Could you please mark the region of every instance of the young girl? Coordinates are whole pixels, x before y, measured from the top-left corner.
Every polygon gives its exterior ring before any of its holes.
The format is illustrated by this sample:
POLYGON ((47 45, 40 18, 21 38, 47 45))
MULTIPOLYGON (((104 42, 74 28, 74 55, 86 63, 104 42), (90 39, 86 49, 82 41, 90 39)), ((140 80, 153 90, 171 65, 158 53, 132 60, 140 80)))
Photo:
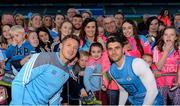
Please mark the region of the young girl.
POLYGON ((29 30, 31 27, 31 29, 36 30, 42 26, 42 19, 40 14, 38 13, 34 13, 29 21, 28 26, 29 30))
POLYGON ((32 55, 34 53, 45 52, 43 48, 39 46, 39 41, 38 36, 36 32, 37 31, 29 31, 27 35, 27 39, 30 43, 34 49, 31 53, 32 55))
MULTIPOLYGON (((84 84, 87 92, 91 92, 92 91, 95 95, 98 100, 102 100, 102 104, 105 105, 107 100, 105 95, 103 91, 101 89, 103 81, 103 78, 102 73, 105 67, 104 67, 102 63, 103 61, 103 46, 99 43, 92 43, 90 47, 90 52, 89 50, 90 55, 84 74, 84 84)), ((106 64, 109 65, 111 64, 106 64)))
POLYGON ((177 84, 175 85, 180 85, 180 79, 179 73, 176 79, 176 77, 177 71, 178 73, 180 72, 180 68, 179 64, 180 58, 180 51, 178 43, 178 34, 176 33, 176 29, 173 27, 166 27, 164 31, 159 43, 157 45, 154 49, 153 54, 153 60, 156 64, 156 65, 160 72, 160 77, 157 78, 157 84, 163 97, 164 101, 164 105, 167 105, 168 103, 168 98, 171 100, 173 105, 180 105, 180 89, 178 88, 175 90, 170 92, 170 88, 172 87, 175 82, 177 84))
POLYGON ((2 42, 0 43, 4 44, 1 46, 5 48, 3 49, 7 49, 8 45, 10 45, 12 42, 12 38, 10 34, 10 32, 11 26, 9 25, 4 25, 2 28, 2 37, 1 38, 2 42))
POLYGON ((39 38, 40 47, 42 47, 46 52, 50 52, 51 50, 51 44, 53 43, 53 39, 50 35, 49 31, 44 27, 41 27, 37 29, 38 38, 39 38))
POLYGON ((59 31, 61 25, 65 19, 65 16, 62 14, 59 13, 55 15, 55 19, 54 22, 55 26, 52 30, 51 33, 55 33, 50 35, 54 35, 52 36, 55 41, 55 39, 59 40, 59 39, 58 35, 59 31))
POLYGON ((72 33, 73 31, 73 26, 71 22, 69 21, 64 21, 61 25, 59 29, 59 42, 56 42, 52 44, 51 49, 51 50, 55 52, 59 51, 59 46, 63 38, 68 35, 72 33))

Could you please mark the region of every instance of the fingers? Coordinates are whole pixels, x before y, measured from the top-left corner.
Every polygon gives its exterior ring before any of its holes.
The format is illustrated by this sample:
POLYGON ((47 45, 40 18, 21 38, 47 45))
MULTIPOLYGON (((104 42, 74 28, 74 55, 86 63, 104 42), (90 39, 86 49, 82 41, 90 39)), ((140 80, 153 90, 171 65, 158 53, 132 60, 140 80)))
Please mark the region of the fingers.
POLYGON ((88 95, 84 88, 82 88, 81 91, 80 97, 83 97, 88 96, 88 95))

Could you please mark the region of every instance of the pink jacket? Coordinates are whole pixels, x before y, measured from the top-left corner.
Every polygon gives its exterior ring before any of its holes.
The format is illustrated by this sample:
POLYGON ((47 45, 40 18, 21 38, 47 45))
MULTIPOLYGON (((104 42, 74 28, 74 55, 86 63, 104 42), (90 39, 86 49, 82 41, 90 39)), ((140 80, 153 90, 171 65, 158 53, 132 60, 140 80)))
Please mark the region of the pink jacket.
MULTIPOLYGON (((180 59, 180 48, 177 52, 177 50, 173 50, 173 51, 169 53, 169 55, 166 60, 166 61, 163 66, 162 70, 159 71, 163 74, 172 73, 177 73, 179 63, 180 59)), ((168 86, 172 86, 173 83, 176 77, 177 76, 162 76, 156 79, 157 83, 157 84, 159 87, 168 86)), ((163 55, 163 52, 161 52, 156 48, 154 48, 153 55, 153 61, 156 63, 160 60, 163 55)))
POLYGON ((159 18, 161 17, 159 16, 158 15, 158 19, 162 21, 166 26, 171 26, 171 22, 169 17, 168 16, 164 17, 159 18))

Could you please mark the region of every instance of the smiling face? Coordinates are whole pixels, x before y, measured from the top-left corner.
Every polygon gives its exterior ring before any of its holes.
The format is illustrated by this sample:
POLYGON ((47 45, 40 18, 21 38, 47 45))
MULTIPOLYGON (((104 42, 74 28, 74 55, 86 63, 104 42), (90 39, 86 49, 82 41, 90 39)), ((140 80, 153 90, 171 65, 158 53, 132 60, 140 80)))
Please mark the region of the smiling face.
POLYGON ((83 19, 80 17, 73 17, 72 21, 73 27, 75 30, 80 30, 83 22, 83 19))
POLYGON ((10 33, 10 26, 6 25, 4 27, 3 25, 2 32, 3 30, 3 35, 6 39, 10 39, 11 38, 10 33))
POLYGON ((77 52, 79 45, 77 41, 75 39, 69 38, 70 39, 66 39, 65 42, 64 40, 60 46, 60 56, 64 62, 71 61, 75 56, 77 52))
POLYGON ((23 42, 25 38, 25 34, 23 32, 17 31, 13 31, 15 32, 12 32, 11 37, 14 38, 12 39, 18 43, 16 44, 22 44, 22 42, 23 42))
POLYGON ((60 27, 62 23, 64 20, 64 16, 59 14, 60 15, 56 15, 55 19, 55 23, 57 27, 60 27))
POLYGON ((129 37, 133 37, 134 36, 133 33, 134 35, 133 29, 133 25, 127 22, 125 22, 122 26, 122 28, 124 36, 128 38, 129 37))
POLYGON ((116 26, 116 25, 115 21, 113 17, 107 17, 106 19, 105 17, 103 24, 104 22, 104 27, 107 32, 111 33, 115 33, 117 31, 116 26))
POLYGON ((43 21, 44 25, 44 26, 49 28, 52 24, 52 18, 50 16, 46 16, 43 21))
POLYGON ((36 29, 37 28, 41 27, 42 21, 41 22, 41 17, 37 15, 36 17, 35 15, 32 19, 32 27, 36 29))
POLYGON ((22 18, 19 16, 18 15, 15 19, 15 23, 18 25, 22 25, 23 27, 24 22, 22 18))
POLYGON ((61 39, 62 39, 66 36, 72 33, 73 26, 72 25, 70 22, 64 22, 61 27, 60 29, 61 33, 61 39))
POLYGON ((91 49, 90 53, 93 58, 97 60, 101 57, 102 53, 102 49, 101 48, 96 46, 92 46, 91 49))
POLYGON ((28 35, 28 39, 30 43, 33 47, 37 47, 39 45, 39 41, 38 36, 36 32, 32 32, 28 35))
POLYGON ((86 36, 91 37, 95 36, 96 29, 96 25, 95 22, 90 22, 86 25, 85 30, 86 36))
POLYGON ((46 43, 49 42, 49 37, 48 33, 44 32, 45 31, 40 31, 39 34, 39 38, 42 42, 46 43))

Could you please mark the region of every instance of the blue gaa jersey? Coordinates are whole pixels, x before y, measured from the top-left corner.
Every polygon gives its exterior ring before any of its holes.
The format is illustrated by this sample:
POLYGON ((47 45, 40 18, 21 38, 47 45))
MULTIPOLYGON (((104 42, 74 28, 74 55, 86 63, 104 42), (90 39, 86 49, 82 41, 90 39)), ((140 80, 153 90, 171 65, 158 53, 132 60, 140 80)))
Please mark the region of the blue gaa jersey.
MULTIPOLYGON (((125 56, 125 62, 123 67, 121 68, 123 69, 118 69, 118 67, 114 62, 112 65, 110 69, 110 74, 112 75, 113 79, 115 79, 118 84, 123 87, 126 91, 127 93, 128 91, 128 98, 129 102, 133 105, 142 105, 144 101, 145 95, 146 97, 146 92, 147 92, 145 87, 138 76, 133 72, 132 65, 131 68, 129 64, 132 64, 132 62, 134 58, 129 56, 125 56)), ((160 93, 157 94, 159 95, 157 95, 153 105, 160 105, 161 102, 162 104, 160 93)))
POLYGON ((79 51, 89 51, 90 47, 90 46, 92 43, 93 42, 89 41, 86 37, 84 42, 83 40, 83 44, 82 47, 79 48, 79 51))
MULTIPOLYGON (((28 42, 30 41, 25 40, 21 46, 20 47, 16 46, 10 45, 6 51, 6 56, 8 59, 8 60, 6 64, 5 69, 8 71, 12 70, 11 69, 12 62, 16 61, 21 60, 26 56, 30 54, 30 52, 34 50, 34 49, 30 43, 28 42)), ((20 68, 18 67, 17 69, 16 66, 14 66, 19 72, 20 68)))
POLYGON ((12 100, 10 104, 13 105, 59 105, 61 100, 60 95, 62 91, 63 85, 67 80, 69 78, 68 69, 66 65, 65 65, 59 57, 59 53, 51 52, 52 53, 47 52, 43 52, 41 53, 33 54, 33 55, 29 61, 24 65, 18 74, 15 78, 12 83, 12 100))

